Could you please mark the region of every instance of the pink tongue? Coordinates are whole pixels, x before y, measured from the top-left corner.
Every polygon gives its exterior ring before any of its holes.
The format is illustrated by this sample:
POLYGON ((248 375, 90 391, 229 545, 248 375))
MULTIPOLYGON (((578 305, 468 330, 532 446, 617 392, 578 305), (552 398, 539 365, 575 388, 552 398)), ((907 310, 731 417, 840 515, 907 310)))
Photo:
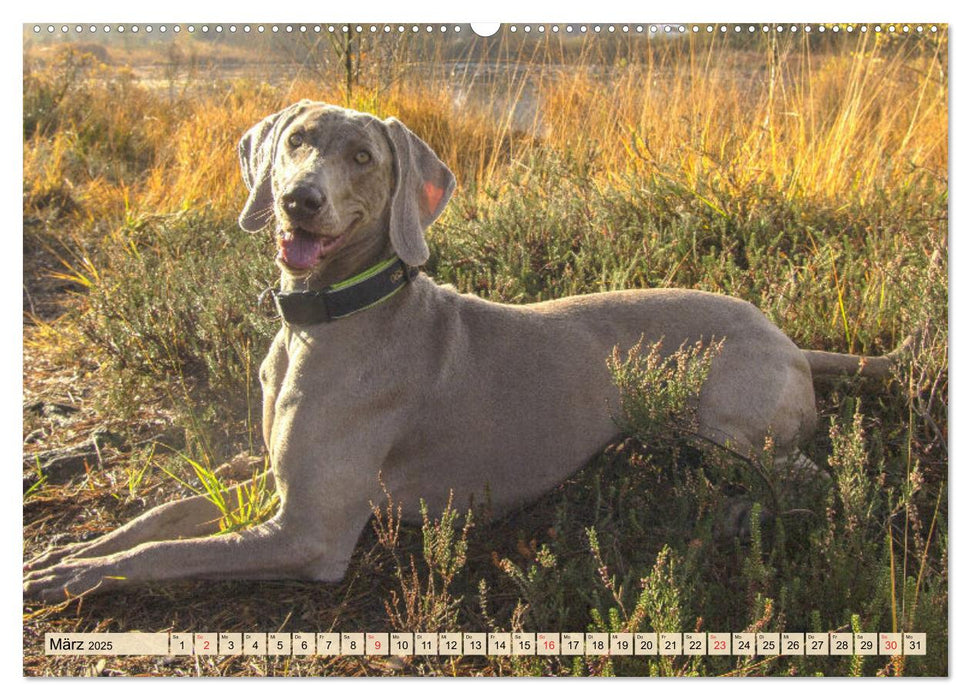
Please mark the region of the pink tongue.
POLYGON ((322 249, 323 239, 313 237, 297 232, 284 232, 280 240, 280 254, 285 263, 294 269, 306 269, 312 267, 316 262, 322 249))

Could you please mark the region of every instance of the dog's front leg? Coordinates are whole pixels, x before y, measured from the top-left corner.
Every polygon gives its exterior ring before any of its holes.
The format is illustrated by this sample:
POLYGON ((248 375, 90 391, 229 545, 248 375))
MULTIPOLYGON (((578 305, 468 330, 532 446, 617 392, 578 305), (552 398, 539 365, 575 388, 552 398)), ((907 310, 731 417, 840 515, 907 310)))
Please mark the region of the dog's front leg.
MULTIPOLYGON (((219 523, 222 513, 206 496, 200 495, 160 505, 150 510, 124 525, 90 542, 74 543, 55 548, 31 560, 24 565, 24 573, 45 569, 69 559, 101 557, 130 549, 147 542, 213 535, 219 531, 219 523)), ((238 490, 250 488, 255 480, 263 477, 256 478, 223 490, 227 502, 236 502, 238 490)), ((272 472, 265 475, 265 489, 274 489, 274 482, 272 472)))
POLYGON ((67 560, 48 568, 31 572, 25 577, 24 595, 28 598, 54 602, 95 590, 106 591, 149 582, 193 578, 303 578, 307 576, 306 566, 322 557, 325 544, 279 516, 263 524, 242 532, 194 539, 149 542, 121 552, 98 557, 67 560))
POLYGON ((337 450, 309 450, 304 442, 317 434, 308 430, 295 432, 274 454, 281 505, 277 515, 268 522, 242 532, 191 539, 146 542, 129 549, 104 555, 81 558, 74 556, 50 567, 29 571, 24 580, 24 597, 54 602, 92 591, 109 591, 145 583, 185 579, 300 579, 334 582, 343 578, 358 538, 371 513, 370 503, 379 492, 377 473, 380 463, 373 451, 359 449, 357 455, 351 457, 347 445, 338 444, 337 450))

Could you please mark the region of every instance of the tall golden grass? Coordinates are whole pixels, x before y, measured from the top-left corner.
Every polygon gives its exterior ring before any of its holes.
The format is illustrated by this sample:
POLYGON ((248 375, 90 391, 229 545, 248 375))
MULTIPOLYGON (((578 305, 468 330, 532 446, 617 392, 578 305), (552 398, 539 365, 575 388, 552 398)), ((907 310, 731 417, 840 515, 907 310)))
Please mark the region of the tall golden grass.
MULTIPOLYGON (((814 50, 809 39, 782 41, 768 38, 743 51, 725 37, 689 37, 647 47, 640 61, 619 61, 597 72, 579 64, 562 71, 553 36, 519 52, 510 80, 496 81, 490 89, 495 103, 510 111, 526 92, 539 106, 531 129, 506 118, 455 103, 454 83, 414 73, 379 90, 360 87, 348 103, 340 82, 303 79, 275 89, 246 80, 170 100, 105 67, 88 75, 84 90, 74 89, 60 106, 62 114, 74 99, 76 123, 62 124, 52 138, 26 137, 24 155, 25 191, 37 193, 69 185, 88 217, 112 217, 134 209, 144 212, 173 211, 205 204, 222 209, 236 208, 242 197, 234 147, 240 135, 259 119, 297 99, 309 97, 401 118, 433 145, 466 187, 501 189, 510 168, 522 169, 537 148, 570 156, 605 179, 647 172, 674 179, 690 189, 705 183, 739 194, 770 191, 787 199, 806 198, 837 206, 850 202, 865 204, 886 190, 907 191, 917 177, 946 180, 948 118, 944 42, 886 41, 872 33, 845 37, 840 49, 814 50), (102 172, 95 153, 104 148, 128 149, 143 168, 130 172, 102 172)), ((58 82, 57 68, 49 66, 33 75, 32 80, 58 82)), ((597 57, 586 47, 578 62, 597 57)))

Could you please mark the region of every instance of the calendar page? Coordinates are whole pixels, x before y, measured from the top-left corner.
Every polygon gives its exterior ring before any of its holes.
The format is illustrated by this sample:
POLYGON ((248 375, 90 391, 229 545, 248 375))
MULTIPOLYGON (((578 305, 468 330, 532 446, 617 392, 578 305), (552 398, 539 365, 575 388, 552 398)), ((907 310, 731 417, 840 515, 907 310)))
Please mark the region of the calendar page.
POLYGON ((323 4, 302 22, 28 22, 23 25, 23 674, 27 676, 740 676, 948 676, 948 381, 949 31, 942 22, 654 22, 649 7, 629 7, 629 22, 328 22, 323 4))

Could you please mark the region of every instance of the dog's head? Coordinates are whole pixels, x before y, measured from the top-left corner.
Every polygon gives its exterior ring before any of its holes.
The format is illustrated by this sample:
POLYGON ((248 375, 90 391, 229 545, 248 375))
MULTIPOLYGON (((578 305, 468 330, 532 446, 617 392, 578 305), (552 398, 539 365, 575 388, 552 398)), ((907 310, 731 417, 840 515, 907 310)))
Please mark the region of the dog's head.
POLYGON ((427 145, 394 117, 383 121, 373 116, 321 103, 304 100, 260 121, 244 135, 238 147, 242 174, 250 193, 238 221, 243 229, 252 233, 275 221, 279 251, 277 261, 286 272, 305 276, 363 236, 387 235, 395 252, 407 264, 417 266, 425 262, 429 254, 423 231, 441 214, 455 187, 455 177, 427 145))

